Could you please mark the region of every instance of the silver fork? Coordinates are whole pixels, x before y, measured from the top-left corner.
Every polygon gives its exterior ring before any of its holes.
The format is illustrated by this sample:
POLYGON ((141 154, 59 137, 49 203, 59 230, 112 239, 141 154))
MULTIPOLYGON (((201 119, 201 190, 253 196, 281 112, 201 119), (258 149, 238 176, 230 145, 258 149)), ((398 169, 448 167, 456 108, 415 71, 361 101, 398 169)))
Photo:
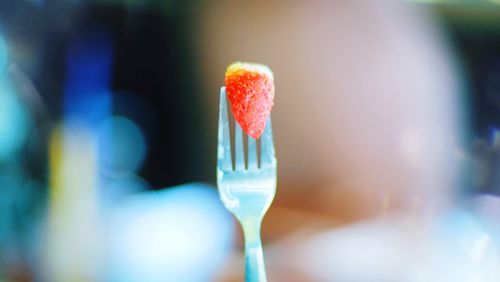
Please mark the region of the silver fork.
POLYGON ((262 219, 270 205, 276 193, 276 172, 277 166, 271 126, 271 119, 269 118, 265 129, 260 139, 261 143, 260 165, 258 164, 256 140, 248 136, 247 167, 245 163, 243 139, 244 135, 239 124, 235 121, 235 153, 234 170, 232 165, 231 148, 228 114, 225 87, 222 87, 220 93, 219 123, 218 134, 217 182, 220 198, 227 209, 234 214, 242 226, 245 239, 245 282, 256 281, 262 282, 267 281, 260 235, 260 230, 262 219))

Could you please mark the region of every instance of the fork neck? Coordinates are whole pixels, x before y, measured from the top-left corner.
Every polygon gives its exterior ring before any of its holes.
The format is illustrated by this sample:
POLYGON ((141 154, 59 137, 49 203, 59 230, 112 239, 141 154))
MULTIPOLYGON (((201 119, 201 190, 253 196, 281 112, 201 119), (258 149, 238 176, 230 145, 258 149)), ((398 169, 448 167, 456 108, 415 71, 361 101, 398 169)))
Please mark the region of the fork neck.
POLYGON ((260 218, 249 218, 245 220, 240 220, 242 227, 245 239, 245 243, 246 247, 260 247, 261 245, 260 233, 261 227, 261 223, 262 219, 260 218))
POLYGON ((240 221, 243 228, 245 239, 245 282, 267 282, 262 246, 260 236, 260 231, 261 219, 253 219, 255 220, 240 221))

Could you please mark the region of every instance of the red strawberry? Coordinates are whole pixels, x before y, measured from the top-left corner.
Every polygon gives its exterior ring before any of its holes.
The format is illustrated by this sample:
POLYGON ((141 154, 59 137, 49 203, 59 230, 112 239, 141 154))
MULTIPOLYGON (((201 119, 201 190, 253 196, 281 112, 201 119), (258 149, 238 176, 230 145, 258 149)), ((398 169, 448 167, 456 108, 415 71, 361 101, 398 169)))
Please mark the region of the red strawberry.
POLYGON ((260 137, 265 127, 273 105, 274 89, 273 75, 271 71, 267 66, 259 64, 237 62, 230 65, 227 69, 225 75, 226 93, 231 105, 232 112, 235 119, 240 125, 243 131, 252 137, 256 139, 260 137))

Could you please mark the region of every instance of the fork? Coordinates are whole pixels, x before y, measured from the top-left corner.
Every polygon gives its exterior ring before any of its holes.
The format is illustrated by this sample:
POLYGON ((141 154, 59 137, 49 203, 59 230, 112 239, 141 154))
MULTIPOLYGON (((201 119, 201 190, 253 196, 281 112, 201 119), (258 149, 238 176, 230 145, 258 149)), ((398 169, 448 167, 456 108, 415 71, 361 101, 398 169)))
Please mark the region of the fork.
POLYGON ((277 164, 274 147, 270 116, 267 121, 266 127, 260 139, 261 144, 260 165, 257 156, 257 141, 248 135, 247 167, 245 164, 245 159, 243 137, 246 136, 237 122, 235 122, 235 147, 234 170, 232 162, 229 123, 225 87, 222 87, 220 93, 219 121, 218 132, 217 175, 217 182, 219 195, 224 205, 238 220, 242 227, 245 240, 245 282, 263 282, 267 281, 260 235, 261 222, 265 214, 274 198, 276 191, 276 176, 277 164))

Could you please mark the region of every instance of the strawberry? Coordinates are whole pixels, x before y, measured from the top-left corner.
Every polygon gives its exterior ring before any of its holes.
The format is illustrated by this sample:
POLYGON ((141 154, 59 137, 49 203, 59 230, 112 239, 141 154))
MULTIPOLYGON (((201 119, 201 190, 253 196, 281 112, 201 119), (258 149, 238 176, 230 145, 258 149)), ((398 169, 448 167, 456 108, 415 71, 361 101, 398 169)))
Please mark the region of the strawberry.
POLYGON ((231 105, 232 112, 235 119, 240 125, 244 132, 255 139, 259 138, 264 130, 273 105, 274 93, 274 86, 273 75, 269 67, 264 65, 251 63, 235 62, 228 67, 225 74, 226 93, 231 105))

